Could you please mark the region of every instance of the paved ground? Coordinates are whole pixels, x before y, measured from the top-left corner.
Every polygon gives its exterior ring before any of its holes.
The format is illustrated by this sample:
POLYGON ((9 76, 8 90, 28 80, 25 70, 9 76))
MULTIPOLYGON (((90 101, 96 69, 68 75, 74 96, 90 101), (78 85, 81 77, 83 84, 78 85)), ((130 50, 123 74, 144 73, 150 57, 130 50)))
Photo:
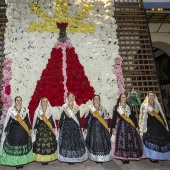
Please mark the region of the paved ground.
MULTIPOLYGON (((46 166, 42 166, 41 163, 38 163, 34 162, 24 166, 25 167, 21 170, 170 170, 170 161, 159 161, 159 163, 152 163, 148 160, 146 159, 138 161, 132 161, 128 164, 123 165, 121 161, 113 159, 109 162, 101 164, 96 164, 96 163, 89 160, 85 162, 72 165, 68 165, 67 163, 62 163, 58 161, 56 161, 49 163, 50 164, 46 166)), ((15 167, 0 166, 0 170, 10 170, 15 169, 15 167)))
POLYGON ((116 160, 114 160, 120 169, 125 170, 170 170, 170 160, 168 161, 159 161, 159 163, 152 163, 148 160, 150 159, 142 159, 144 160, 136 161, 132 161, 128 164, 123 165, 121 162, 122 161, 116 160))

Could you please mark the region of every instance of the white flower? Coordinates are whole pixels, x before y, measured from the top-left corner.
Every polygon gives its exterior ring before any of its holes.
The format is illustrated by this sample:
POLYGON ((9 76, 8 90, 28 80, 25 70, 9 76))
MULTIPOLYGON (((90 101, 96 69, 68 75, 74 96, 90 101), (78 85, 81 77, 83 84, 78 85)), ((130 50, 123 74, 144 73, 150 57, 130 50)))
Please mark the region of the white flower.
MULTIPOLYGON (((87 19, 83 21, 87 23, 90 22, 95 22, 95 32, 86 34, 80 33, 68 34, 70 41, 75 48, 75 51, 78 55, 80 62, 84 68, 85 73, 88 78, 90 85, 94 88, 96 93, 101 95, 102 103, 105 106, 109 113, 112 113, 112 109, 115 104, 118 97, 118 89, 115 75, 113 73, 114 60, 118 55, 119 46, 114 42, 118 42, 116 32, 117 25, 115 23, 113 7, 113 1, 111 0, 106 1, 102 0, 94 1, 96 0, 68 0, 71 5, 69 7, 69 16, 72 16, 80 11, 83 3, 90 3, 94 4, 94 8, 91 9, 87 19)), ((29 4, 35 0, 6 0, 8 4, 7 11, 7 15, 8 21, 5 36, 5 50, 6 58, 12 58, 13 62, 11 66, 13 78, 10 82, 12 96, 20 95, 23 97, 24 105, 28 106, 31 96, 32 96, 36 86, 37 80, 39 80, 42 72, 45 69, 50 57, 50 53, 59 35, 57 34, 46 32, 42 33, 36 32, 28 32, 29 23, 33 21, 38 22, 43 20, 30 10, 29 4)), ((56 0, 43 0, 38 2, 43 9, 51 16, 53 16, 56 3, 56 0)), ((56 119, 59 119, 61 112, 61 108, 58 106, 54 108, 54 114, 56 119)), ((80 106, 81 112, 81 117, 85 113, 88 107, 88 102, 80 106)))

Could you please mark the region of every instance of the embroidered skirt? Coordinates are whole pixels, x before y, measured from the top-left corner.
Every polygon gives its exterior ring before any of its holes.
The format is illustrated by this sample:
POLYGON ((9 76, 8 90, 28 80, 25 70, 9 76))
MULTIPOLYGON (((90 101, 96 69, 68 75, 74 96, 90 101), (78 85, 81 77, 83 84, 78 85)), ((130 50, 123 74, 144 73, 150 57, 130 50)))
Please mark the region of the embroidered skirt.
POLYGON ((16 166, 25 164, 29 163, 33 161, 33 157, 32 144, 31 138, 23 128, 17 121, 13 121, 10 125, 9 131, 4 142, 2 152, 0 156, 0 163, 1 165, 16 166))
POLYGON ((115 142, 115 150, 111 152, 114 152, 114 157, 120 159, 133 160, 137 160, 142 157, 143 153, 143 151, 142 142, 138 133, 134 127, 124 120, 125 119, 120 118, 118 121, 116 137, 115 142))
POLYGON ((78 125, 72 118, 65 118, 64 122, 63 123, 59 134, 58 151, 58 160, 64 162, 82 162, 86 160, 87 160, 87 151, 85 145, 85 143, 81 128, 78 125))
POLYGON ((110 135, 104 126, 94 117, 92 117, 89 121, 88 130, 86 138, 86 144, 88 149, 88 153, 89 159, 98 162, 105 162, 110 160, 111 158, 111 146, 110 135))
POLYGON ((146 157, 149 158, 153 159, 162 160, 170 159, 170 134, 166 129, 155 117, 148 114, 147 131, 147 132, 143 134, 143 143, 146 154, 146 157))
POLYGON ((38 162, 48 162, 53 161, 57 159, 57 143, 55 135, 54 135, 49 127, 45 124, 43 120, 40 120, 38 126, 37 124, 37 129, 36 140, 33 144, 33 146, 34 160, 38 162))

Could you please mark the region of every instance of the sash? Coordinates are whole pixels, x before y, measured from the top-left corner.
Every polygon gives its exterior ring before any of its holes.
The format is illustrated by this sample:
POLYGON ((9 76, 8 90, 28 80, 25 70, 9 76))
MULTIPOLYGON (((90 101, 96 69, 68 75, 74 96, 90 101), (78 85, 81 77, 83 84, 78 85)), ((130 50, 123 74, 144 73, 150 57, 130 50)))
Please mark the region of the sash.
POLYGON ((98 120, 105 128, 109 133, 110 134, 108 126, 106 122, 103 118, 95 108, 93 105, 89 105, 90 109, 92 112, 95 118, 96 117, 98 120))
POLYGON ((40 113, 40 115, 45 124, 50 128, 53 133, 54 133, 54 132, 51 122, 49 121, 44 113, 40 113))
POLYGON ((79 126, 80 126, 79 122, 77 118, 74 113, 74 111, 77 111, 75 110, 76 108, 77 107, 73 107, 73 112, 70 108, 70 106, 69 108, 66 104, 63 108, 63 109, 68 117, 72 118, 78 125, 79 126))
POLYGON ((29 136, 31 135, 30 132, 30 131, 26 123, 24 122, 19 114, 12 112, 17 121, 19 122, 21 126, 25 129, 29 136))
POLYGON ((162 119, 154 109, 149 106, 148 105, 148 109, 153 116, 159 121, 161 122, 164 127, 166 127, 162 119))
POLYGON ((126 115, 123 110, 119 107, 117 110, 120 115, 124 120, 130 124, 135 128, 136 128, 135 125, 132 120, 128 117, 126 115))

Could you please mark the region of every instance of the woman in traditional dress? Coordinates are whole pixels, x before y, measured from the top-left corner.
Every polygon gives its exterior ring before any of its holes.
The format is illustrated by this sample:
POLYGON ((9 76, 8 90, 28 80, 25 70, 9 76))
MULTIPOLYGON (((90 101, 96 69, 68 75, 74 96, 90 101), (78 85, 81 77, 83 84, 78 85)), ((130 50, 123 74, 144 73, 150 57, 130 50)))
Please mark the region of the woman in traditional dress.
POLYGON ((150 158, 150 161, 154 163, 154 162, 158 162, 158 160, 166 160, 170 159, 170 135, 167 122, 165 118, 165 116, 159 103, 155 93, 152 91, 147 94, 147 95, 144 101, 141 106, 140 111, 139 123, 140 129, 140 134, 142 138, 143 142, 143 144, 147 159, 148 158, 150 158))
POLYGON ((75 96, 73 93, 69 92, 67 96, 67 98, 66 102, 63 106, 63 111, 60 118, 59 123, 59 131, 58 152, 58 160, 64 162, 66 162, 70 164, 73 164, 77 162, 82 162, 86 160, 87 160, 88 156, 87 155, 87 151, 85 145, 85 143, 81 127, 80 112, 79 108, 75 101, 75 96))
POLYGON ((111 158, 111 150, 110 131, 110 127, 108 119, 109 119, 109 115, 105 108, 101 106, 100 101, 100 96, 98 95, 94 95, 93 99, 93 103, 94 104, 90 105, 90 109, 88 113, 86 115, 86 126, 87 130, 86 143, 88 150, 88 155, 89 159, 96 162, 97 163, 101 163, 109 161, 111 158))
POLYGON ((57 129, 56 125, 55 120, 52 114, 52 108, 47 98, 45 97, 41 98, 41 99, 37 108, 34 115, 33 126, 33 138, 35 138, 35 143, 34 141, 33 146, 34 160, 38 162, 42 162, 42 165, 47 165, 48 163, 57 159, 57 139, 56 141, 57 133, 57 129))
POLYGON ((22 98, 19 96, 17 96, 14 103, 13 103, 12 107, 9 108, 4 125, 4 127, 1 139, 0 154, 1 152, 0 159, 0 165, 16 166, 16 169, 23 168, 23 165, 32 162, 33 160, 32 143, 30 135, 32 134, 30 132, 31 128, 30 123, 28 110, 24 107, 22 105, 22 98))
POLYGON ((140 138, 138 125, 137 122, 135 115, 135 114, 127 103, 126 104, 127 97, 125 94, 121 94, 117 102, 117 105, 115 106, 113 110, 112 129, 112 133, 115 137, 115 145, 112 149, 112 151, 114 158, 121 159, 123 164, 129 163, 129 160, 138 160, 142 157, 143 153, 142 142, 140 138))

